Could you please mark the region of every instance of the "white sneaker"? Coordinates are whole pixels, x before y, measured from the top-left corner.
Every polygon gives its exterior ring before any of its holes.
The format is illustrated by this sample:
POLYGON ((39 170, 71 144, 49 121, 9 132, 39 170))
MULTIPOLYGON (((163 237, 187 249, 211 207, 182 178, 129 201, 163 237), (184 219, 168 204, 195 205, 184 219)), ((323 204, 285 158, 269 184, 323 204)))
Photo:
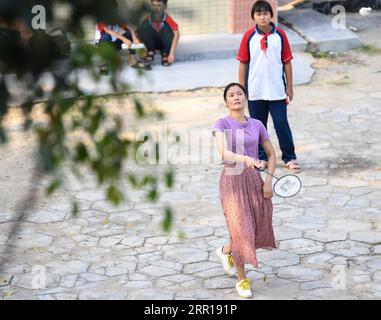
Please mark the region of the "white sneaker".
POLYGON ((235 275, 235 268, 233 262, 232 256, 229 254, 224 254, 223 251, 223 247, 219 247, 215 252, 220 259, 223 265, 224 270, 229 274, 229 276, 235 275))
POLYGON ((244 279, 236 283, 236 289, 240 297, 245 298, 250 298, 252 297, 252 293, 249 285, 250 281, 249 279, 244 279))

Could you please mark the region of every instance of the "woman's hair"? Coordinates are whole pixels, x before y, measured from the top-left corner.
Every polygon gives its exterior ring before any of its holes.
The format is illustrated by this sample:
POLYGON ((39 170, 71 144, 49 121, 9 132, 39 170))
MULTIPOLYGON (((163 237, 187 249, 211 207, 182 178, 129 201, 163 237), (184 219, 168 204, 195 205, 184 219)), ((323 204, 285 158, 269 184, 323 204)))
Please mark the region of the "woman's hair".
POLYGON ((237 86, 241 88, 245 95, 245 96, 247 95, 246 90, 241 84, 233 82, 233 83, 228 84, 225 88, 224 90, 223 97, 226 102, 226 100, 227 94, 230 88, 235 87, 233 86, 237 86))
POLYGON ((254 18, 254 14, 257 12, 270 12, 272 18, 274 15, 272 7, 269 2, 262 0, 255 2, 251 10, 251 16, 253 20, 254 18))

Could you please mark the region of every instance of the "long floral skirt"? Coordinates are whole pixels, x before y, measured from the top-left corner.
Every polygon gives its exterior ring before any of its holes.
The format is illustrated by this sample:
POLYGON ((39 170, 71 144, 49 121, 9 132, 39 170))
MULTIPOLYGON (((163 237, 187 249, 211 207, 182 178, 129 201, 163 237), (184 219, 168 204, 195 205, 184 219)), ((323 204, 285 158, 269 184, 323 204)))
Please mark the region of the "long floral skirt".
POLYGON ((276 248, 275 239, 272 224, 272 218, 273 208, 271 199, 264 199, 263 194, 263 180, 259 171, 245 166, 239 169, 233 165, 225 164, 220 179, 220 197, 223 210, 226 220, 229 233, 234 264, 238 265, 251 264, 256 268, 258 267, 256 253, 256 249, 262 248, 269 250, 276 248))

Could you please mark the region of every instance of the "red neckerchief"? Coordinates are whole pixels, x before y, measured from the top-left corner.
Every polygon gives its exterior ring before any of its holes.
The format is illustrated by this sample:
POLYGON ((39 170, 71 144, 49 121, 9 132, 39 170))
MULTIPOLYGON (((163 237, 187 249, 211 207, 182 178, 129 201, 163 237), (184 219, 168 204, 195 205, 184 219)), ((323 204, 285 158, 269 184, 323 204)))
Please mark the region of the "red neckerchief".
POLYGON ((266 55, 266 53, 268 46, 267 38, 273 33, 270 32, 268 33, 263 34, 263 36, 260 43, 261 44, 261 48, 265 55, 266 55))
POLYGON ((271 30, 267 33, 263 33, 259 26, 255 27, 259 29, 260 33, 262 36, 262 38, 260 42, 261 48, 265 55, 266 55, 267 50, 268 46, 268 36, 270 36, 274 31, 276 27, 275 26, 272 22, 271 25, 271 30))

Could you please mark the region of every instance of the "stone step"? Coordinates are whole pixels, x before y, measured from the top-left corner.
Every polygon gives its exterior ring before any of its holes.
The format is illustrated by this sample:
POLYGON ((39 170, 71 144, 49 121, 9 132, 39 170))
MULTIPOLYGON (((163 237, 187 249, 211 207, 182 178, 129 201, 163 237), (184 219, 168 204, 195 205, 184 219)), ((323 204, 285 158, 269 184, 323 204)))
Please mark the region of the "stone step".
POLYGON ((279 13, 279 20, 295 31, 308 42, 308 51, 335 52, 345 51, 360 47, 361 43, 357 35, 348 29, 340 29, 333 26, 332 21, 332 17, 326 16, 311 9, 299 9, 295 10, 285 11, 279 13))

